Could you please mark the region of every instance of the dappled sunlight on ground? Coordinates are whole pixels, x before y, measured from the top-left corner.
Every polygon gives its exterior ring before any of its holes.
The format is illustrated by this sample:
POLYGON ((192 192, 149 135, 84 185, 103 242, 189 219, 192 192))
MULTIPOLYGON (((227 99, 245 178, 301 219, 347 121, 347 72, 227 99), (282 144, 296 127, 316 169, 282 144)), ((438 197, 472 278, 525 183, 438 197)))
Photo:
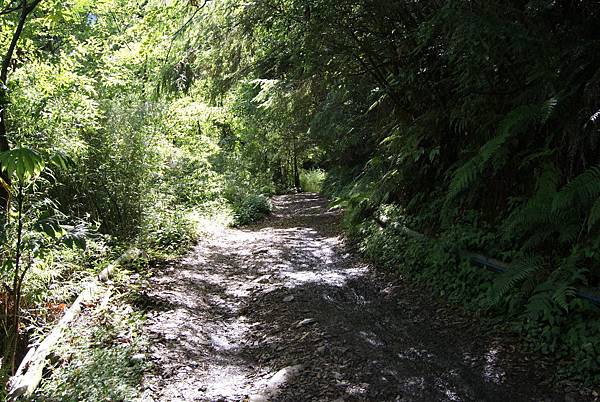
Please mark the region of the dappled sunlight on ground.
POLYGON ((535 389, 522 387, 517 376, 508 378, 503 369, 501 348, 461 340, 463 330, 473 323, 446 324, 436 307, 401 281, 378 276, 370 267, 349 253, 339 230, 339 211, 328 209, 324 199, 313 193, 275 197, 273 215, 259 225, 242 229, 231 229, 205 223, 207 236, 185 259, 164 268, 153 277, 147 291, 151 305, 147 329, 152 339, 149 355, 156 368, 146 376, 143 401, 430 401, 521 400, 536 393, 535 389))

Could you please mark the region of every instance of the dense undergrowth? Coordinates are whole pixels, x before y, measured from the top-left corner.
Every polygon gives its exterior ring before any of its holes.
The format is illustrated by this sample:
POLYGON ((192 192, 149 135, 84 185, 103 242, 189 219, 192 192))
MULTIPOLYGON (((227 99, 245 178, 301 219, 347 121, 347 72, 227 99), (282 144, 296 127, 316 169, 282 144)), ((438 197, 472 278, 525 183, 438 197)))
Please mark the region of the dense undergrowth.
POLYGON ((240 201, 234 204, 234 225, 244 225, 259 221, 262 218, 270 213, 272 209, 270 202, 264 195, 253 195, 245 197, 240 201))
POLYGON ((300 177, 301 189, 306 192, 313 192, 318 193, 322 191, 323 182, 324 182, 326 174, 324 170, 318 169, 310 169, 312 170, 301 171, 300 177))
MULTIPOLYGON (((428 0, 420 2, 333 0, 162 2, 152 0, 139 4, 126 0, 0 1, 0 213, 1 348, 4 374, 12 372, 28 342, 40 338, 82 288, 82 284, 130 246, 142 247, 153 261, 179 256, 194 243, 202 216, 226 215, 228 223, 243 226, 269 213, 268 195, 293 191, 323 191, 346 210, 347 226, 367 257, 390 269, 398 269, 427 284, 448 299, 481 312, 522 333, 532 347, 561 360, 559 375, 594 383, 600 379, 600 329, 598 308, 574 296, 578 287, 595 293, 600 283, 600 105, 599 6, 594 2, 548 1, 488 1, 428 0), (497 275, 470 266, 460 256, 466 249, 512 263, 508 273, 497 275), (372 216, 421 232, 434 240, 423 240, 374 225, 372 216)), ((60 393, 69 376, 47 389, 60 393)))

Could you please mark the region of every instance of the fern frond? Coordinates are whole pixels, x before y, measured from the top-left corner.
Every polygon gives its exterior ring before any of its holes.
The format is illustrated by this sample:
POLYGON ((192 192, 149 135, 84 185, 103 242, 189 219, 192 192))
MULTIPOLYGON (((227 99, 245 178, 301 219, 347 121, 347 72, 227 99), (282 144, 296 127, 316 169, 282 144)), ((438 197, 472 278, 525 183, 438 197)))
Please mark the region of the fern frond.
POLYGON ((600 221, 600 196, 594 203, 588 215, 587 224, 588 222, 588 229, 591 229, 594 225, 600 221))
POLYGON ((510 269, 500 275, 493 284, 489 299, 490 304, 494 305, 499 303, 506 294, 517 285, 526 279, 531 277, 543 268, 543 260, 538 256, 530 255, 518 260, 511 265, 510 269))
POLYGON ((529 299, 527 306, 527 311, 530 317, 534 319, 538 319, 540 318, 552 320, 554 319, 552 312, 553 312, 552 297, 549 286, 542 284, 537 290, 535 294, 529 299))
POLYGON ((543 103, 540 113, 541 115, 541 122, 546 123, 552 115, 552 114, 556 107, 558 103, 558 99, 556 97, 552 97, 543 103))
POLYGON ((572 298, 575 294, 575 290, 574 287, 570 286, 565 283, 561 283, 554 292, 552 299, 564 310, 568 311, 568 298, 572 298))
POLYGON ((543 170, 538 179, 536 185, 536 192, 525 204, 514 210, 503 225, 503 230, 506 236, 514 236, 515 233, 528 232, 534 228, 535 232, 527 243, 535 245, 544 240, 550 235, 554 228, 558 213, 552 213, 551 206, 557 191, 559 178, 559 172, 553 165, 549 164, 544 166, 543 170))
POLYGON ((573 179, 558 193, 553 203, 552 208, 555 211, 570 208, 577 204, 585 205, 586 206, 592 204, 599 195, 600 197, 600 166, 594 166, 573 179))
POLYGON ((541 244, 549 240, 554 233, 551 227, 546 226, 544 227, 538 227, 538 230, 531 234, 523 244, 522 247, 525 250, 531 250, 537 248, 541 244))
POLYGON ((581 232, 581 225, 576 222, 570 224, 566 224, 567 220, 560 229, 559 242, 566 244, 570 244, 574 243, 581 232))
POLYGON ((472 159, 467 162, 462 166, 455 171, 453 178, 449 187, 448 198, 451 199, 455 198, 456 196, 468 188, 474 183, 480 173, 480 166, 476 160, 472 159))
POLYGON ((491 160, 496 170, 501 167, 506 163, 508 152, 503 158, 501 154, 508 139, 513 135, 524 130, 532 123, 540 121, 540 111, 541 107, 538 105, 523 105, 509 112, 500 123, 496 135, 483 145, 475 156, 466 162, 454 172, 447 196, 449 200, 453 199, 472 185, 486 168, 491 160))

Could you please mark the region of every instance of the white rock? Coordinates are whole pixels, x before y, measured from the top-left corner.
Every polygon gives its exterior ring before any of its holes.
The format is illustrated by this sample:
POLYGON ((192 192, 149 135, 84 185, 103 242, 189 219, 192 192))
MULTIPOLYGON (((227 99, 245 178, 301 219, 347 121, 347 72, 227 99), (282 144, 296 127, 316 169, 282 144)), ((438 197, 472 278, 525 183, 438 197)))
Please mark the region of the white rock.
POLYGON ((316 322, 317 321, 313 318, 306 318, 297 323, 296 326, 297 327, 299 328, 300 327, 312 324, 316 322))
POLYGON ((262 402, 273 401, 274 399, 279 393, 282 387, 294 377, 298 375, 303 368, 302 364, 293 366, 288 366, 281 369, 264 382, 264 389, 259 393, 250 395, 248 399, 249 402, 262 402))

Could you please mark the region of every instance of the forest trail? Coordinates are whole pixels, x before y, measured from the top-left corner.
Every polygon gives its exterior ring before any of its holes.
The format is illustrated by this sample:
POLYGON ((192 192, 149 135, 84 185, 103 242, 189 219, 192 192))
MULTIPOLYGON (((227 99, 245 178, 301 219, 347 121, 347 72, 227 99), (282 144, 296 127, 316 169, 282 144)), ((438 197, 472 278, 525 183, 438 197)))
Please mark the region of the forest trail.
POLYGON ((146 329, 152 340, 148 354, 155 367, 145 378, 143 401, 544 401, 580 400, 570 395, 554 395, 543 379, 544 365, 514 351, 513 342, 482 335, 473 320, 454 313, 412 287, 399 277, 376 272, 345 249, 339 226, 339 213, 327 209, 327 201, 314 193, 274 197, 274 214, 259 225, 241 229, 214 229, 185 259, 162 270, 152 278, 146 294, 152 305, 146 329))

